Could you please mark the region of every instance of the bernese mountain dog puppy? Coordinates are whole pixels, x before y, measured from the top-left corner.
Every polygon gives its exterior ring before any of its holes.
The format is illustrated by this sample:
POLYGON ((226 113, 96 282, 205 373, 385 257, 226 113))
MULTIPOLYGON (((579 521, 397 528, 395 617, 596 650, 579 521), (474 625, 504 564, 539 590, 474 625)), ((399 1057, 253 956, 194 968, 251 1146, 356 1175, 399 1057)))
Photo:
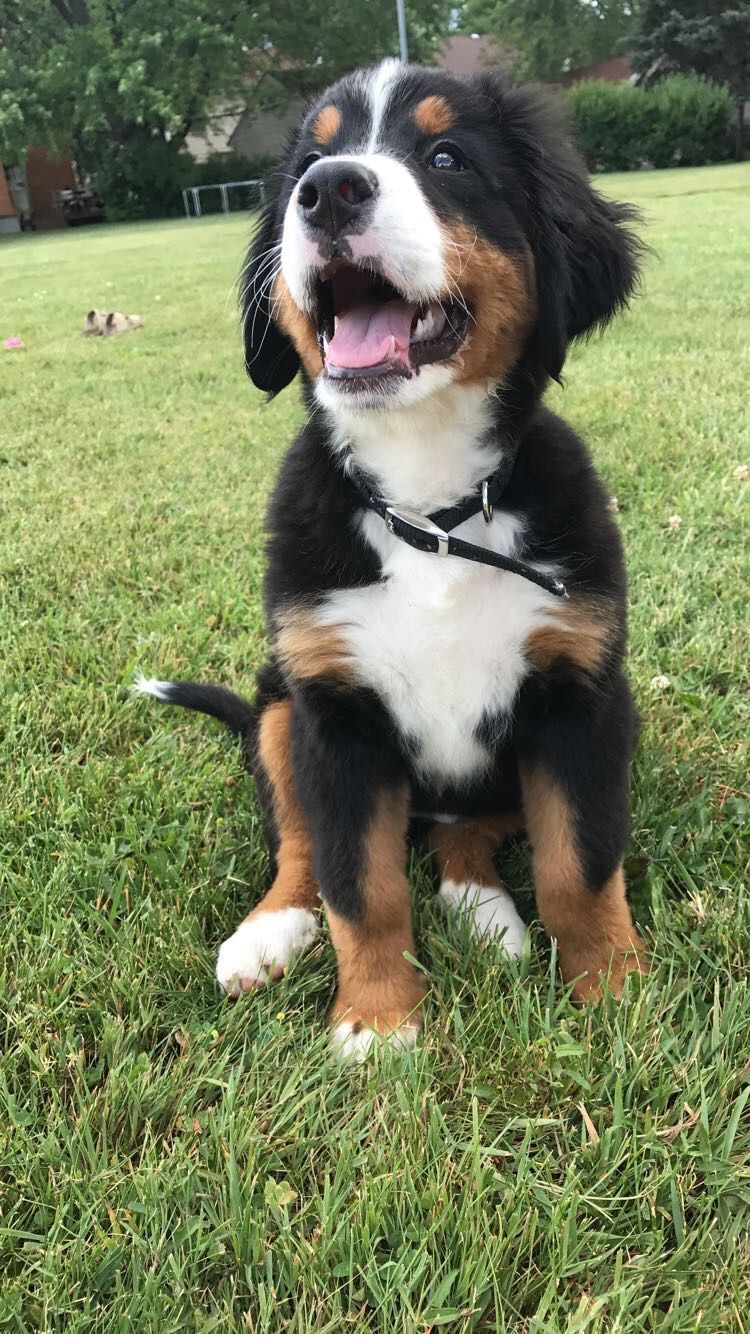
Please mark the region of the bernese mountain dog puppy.
POLYGON ((621 988, 625 974, 648 967, 626 898, 623 870, 635 713, 622 667, 626 641, 626 583, 619 534, 583 441, 541 402, 548 380, 559 379, 570 342, 607 322, 633 293, 640 248, 632 210, 594 191, 556 116, 528 89, 508 88, 489 72, 467 80, 391 61, 338 81, 306 114, 274 176, 243 274, 245 361, 254 385, 274 396, 301 373, 309 418, 285 457, 270 508, 265 602, 270 648, 252 707, 222 687, 142 680, 139 687, 163 700, 214 714, 242 737, 270 834, 274 877, 270 890, 220 949, 216 976, 232 996, 265 984, 316 938, 322 898, 339 967, 331 1040, 345 1054, 359 1058, 377 1037, 399 1047, 413 1043, 420 1029, 425 982, 416 968, 406 861, 409 829, 420 821, 433 854, 443 906, 518 956, 526 930, 494 866, 502 841, 523 827, 531 841, 538 915, 558 946, 561 971, 578 1000, 621 988))

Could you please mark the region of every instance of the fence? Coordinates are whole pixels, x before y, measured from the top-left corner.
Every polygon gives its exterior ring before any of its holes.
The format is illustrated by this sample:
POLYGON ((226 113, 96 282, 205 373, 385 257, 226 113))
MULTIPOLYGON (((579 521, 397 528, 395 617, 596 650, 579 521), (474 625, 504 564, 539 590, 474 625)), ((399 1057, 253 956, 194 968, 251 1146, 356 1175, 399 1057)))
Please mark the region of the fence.
MULTIPOLYGON (((188 187, 182 190, 183 203, 186 219, 203 217, 200 195, 205 191, 218 190, 220 193, 222 212, 227 215, 230 211, 228 191, 239 188, 256 187, 259 204, 264 203, 264 188, 263 181, 259 179, 250 180, 234 181, 188 187)), ((253 204, 247 203, 243 207, 250 208, 253 204)))

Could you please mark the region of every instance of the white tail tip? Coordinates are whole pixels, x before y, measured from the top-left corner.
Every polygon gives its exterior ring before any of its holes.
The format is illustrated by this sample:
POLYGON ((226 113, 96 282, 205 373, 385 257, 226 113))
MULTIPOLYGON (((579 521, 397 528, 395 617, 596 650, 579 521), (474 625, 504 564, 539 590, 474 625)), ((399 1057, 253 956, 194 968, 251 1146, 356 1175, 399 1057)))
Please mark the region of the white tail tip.
POLYGON ((142 673, 138 673, 135 677, 131 686, 131 695, 150 695, 166 703, 171 702, 172 694, 172 682, 145 677, 142 673))

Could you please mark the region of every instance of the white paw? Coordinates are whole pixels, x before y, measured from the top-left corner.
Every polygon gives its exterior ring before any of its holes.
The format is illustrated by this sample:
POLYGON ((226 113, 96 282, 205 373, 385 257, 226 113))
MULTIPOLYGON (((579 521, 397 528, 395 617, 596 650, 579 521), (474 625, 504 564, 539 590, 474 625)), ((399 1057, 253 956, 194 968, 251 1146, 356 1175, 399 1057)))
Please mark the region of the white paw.
POLYGON ((304 908, 287 908, 275 912, 263 911, 241 923, 235 932, 220 946, 216 968, 217 981, 227 994, 237 996, 250 989, 264 986, 270 979, 280 977, 293 958, 303 949, 314 941, 318 933, 318 924, 313 914, 304 908))
POLYGON ((441 885, 438 897, 442 907, 446 910, 463 916, 473 933, 480 937, 502 937, 500 943, 509 956, 516 958, 520 957, 527 928, 517 912, 511 896, 503 889, 496 886, 484 886, 473 882, 458 884, 446 878, 441 885))
POLYGON ((343 1020, 332 1029, 330 1040, 331 1048, 342 1061, 360 1063, 364 1061, 369 1051, 376 1045, 382 1049, 388 1048, 395 1051, 404 1051, 416 1045, 420 1029, 416 1024, 405 1024, 387 1034, 382 1034, 358 1021, 343 1020))

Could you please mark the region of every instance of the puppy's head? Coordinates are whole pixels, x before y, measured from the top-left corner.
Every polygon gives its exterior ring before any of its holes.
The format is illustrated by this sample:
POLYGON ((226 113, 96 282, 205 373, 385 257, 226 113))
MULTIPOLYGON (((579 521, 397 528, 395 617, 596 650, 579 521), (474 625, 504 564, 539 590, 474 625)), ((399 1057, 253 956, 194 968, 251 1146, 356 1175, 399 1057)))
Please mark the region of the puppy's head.
POLYGON ((633 215, 625 206, 606 201, 591 188, 556 119, 529 90, 508 90, 491 74, 463 82, 441 72, 389 63, 349 76, 327 91, 299 125, 285 162, 269 183, 266 206, 246 264, 243 288, 246 365, 255 385, 274 394, 290 382, 301 363, 320 402, 330 408, 394 408, 415 402, 452 383, 474 383, 493 390, 523 361, 536 387, 560 373, 569 341, 606 321, 628 299, 635 281, 638 244, 626 225, 633 215))

